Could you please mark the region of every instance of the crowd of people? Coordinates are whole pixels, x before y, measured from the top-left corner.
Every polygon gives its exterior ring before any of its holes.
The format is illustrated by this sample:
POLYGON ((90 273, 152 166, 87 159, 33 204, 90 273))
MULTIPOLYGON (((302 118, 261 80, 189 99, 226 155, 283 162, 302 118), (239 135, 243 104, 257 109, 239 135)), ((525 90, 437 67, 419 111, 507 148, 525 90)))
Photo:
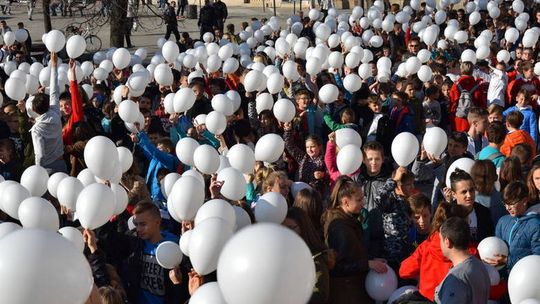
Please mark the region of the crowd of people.
MULTIPOLYGON (((257 226, 257 206, 267 193, 279 193, 287 202, 287 211, 280 223, 298 233, 312 253, 317 277, 309 303, 371 303, 377 300, 366 286, 367 273, 396 273, 397 287, 414 286, 391 301, 398 303, 516 303, 507 282, 513 267, 525 257, 540 254, 540 160, 537 156, 540 83, 538 76, 540 9, 533 1, 478 1, 464 3, 463 8, 454 8, 454 2, 434 3, 413 1, 406 7, 376 1, 372 8, 355 8, 343 15, 326 3, 325 7, 290 17, 282 27, 277 18, 246 21, 236 33, 234 24, 225 24, 228 8, 219 0, 212 4, 207 0, 199 15, 200 41, 178 33, 175 8, 169 3, 166 40, 174 33, 181 58, 166 65, 172 76, 170 84, 157 75, 157 67, 167 59, 165 48, 153 57, 147 70, 141 65, 146 55, 138 51, 130 67, 117 68, 113 50, 95 57, 89 74, 78 61, 53 52, 41 63, 33 61, 24 42, 15 42, 2 48, 3 109, 0 121, 0 175, 7 181, 19 182, 25 169, 35 165, 45 168, 50 177, 60 172, 82 180, 81 172, 87 172, 86 144, 97 136, 105 136, 119 147, 127 147, 134 158, 117 183, 127 192, 127 208, 97 229, 80 228, 85 244, 84 253, 92 269, 95 287, 87 303, 185 303, 200 287, 219 279, 215 270, 205 275, 197 273, 187 256, 171 271, 156 260, 156 248, 165 241, 182 242, 182 237, 196 226, 192 218, 177 219, 178 211, 171 210, 171 189, 166 180, 185 173, 203 178, 206 200, 222 199, 246 211, 252 224, 257 226), (275 162, 257 159, 245 174, 244 195, 237 201, 222 191, 230 180, 220 180, 217 167, 210 174, 180 154, 187 137, 220 153, 220 169, 229 167, 226 154, 239 144, 255 150, 261 138, 273 133, 283 139, 283 152, 275 162), (17 99, 7 83, 21 72, 39 80, 39 87, 32 91, 17 99), (339 154, 353 138, 349 132, 359 135, 357 167, 345 175, 339 154), (481 258, 477 245, 492 236, 505 242, 508 253, 481 258), (441 129, 446 138, 442 154, 435 154, 422 144, 433 128, 441 129), (407 151, 393 141, 401 133, 411 133, 420 145, 417 151, 407 151), (193 105, 176 112, 176 92, 187 88, 195 96, 193 105), (135 102, 143 118, 132 123, 119 108, 128 99, 135 102), (132 76, 142 70, 151 72, 142 93, 137 94, 132 76), (227 127, 217 132, 213 112, 223 112, 227 127), (285 116, 275 105, 287 98, 293 107, 285 116), (252 86, 253 70, 265 79, 261 86, 252 86), (403 165, 398 156, 413 153, 412 162, 403 165), (281 86, 270 84, 273 72, 280 75, 281 86), (337 88, 335 97, 328 99, 326 86, 337 88), (232 110, 223 111, 222 96, 226 96, 232 110), (213 70, 210 58, 220 59, 218 68, 213 70), (234 45, 229 56, 221 49, 234 45), (98 68, 106 72, 105 78, 97 75, 98 68), (235 68, 225 67, 230 58, 235 68), (493 270, 500 279, 492 280, 493 270)), ((57 208, 61 227, 80 227, 81 223, 50 188, 44 197, 57 208)), ((21 224, 4 206, 0 212, 0 221, 21 224)), ((8 192, 0 184, 0 197, 8 192)))

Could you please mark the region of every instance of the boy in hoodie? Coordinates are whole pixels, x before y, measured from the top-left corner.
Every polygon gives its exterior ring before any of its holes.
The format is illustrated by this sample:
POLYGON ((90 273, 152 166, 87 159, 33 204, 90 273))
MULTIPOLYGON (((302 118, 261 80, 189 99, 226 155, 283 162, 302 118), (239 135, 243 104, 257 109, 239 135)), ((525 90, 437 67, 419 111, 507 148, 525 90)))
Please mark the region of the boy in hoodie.
POLYGON ((170 139, 166 137, 157 139, 156 145, 154 145, 144 131, 139 133, 130 135, 133 142, 138 143, 144 154, 150 162, 147 172, 146 181, 150 191, 152 200, 156 202, 161 202, 165 201, 165 197, 163 196, 158 178, 158 173, 160 169, 165 168, 171 172, 175 172, 180 163, 176 156, 172 154, 174 148, 170 139))
POLYGON ((519 128, 520 129, 526 131, 531 136, 535 143, 537 143, 538 136, 537 135, 538 125, 537 118, 533 110, 529 104, 530 99, 529 94, 525 89, 519 91, 516 97, 516 105, 509 108, 503 112, 503 116, 506 117, 512 112, 517 111, 521 112, 523 115, 523 121, 519 128))
POLYGON ((39 115, 35 120, 35 124, 31 129, 31 133, 35 156, 35 164, 44 167, 47 171, 49 175, 59 172, 67 172, 67 167, 63 158, 64 150, 64 146, 62 138, 62 126, 59 102, 58 71, 57 70, 57 57, 56 53, 51 53, 50 97, 43 93, 36 94, 32 100, 32 110, 39 115))
POLYGON ((509 274, 514 265, 522 258, 529 255, 540 255, 540 215, 528 209, 529 195, 527 185, 521 181, 513 181, 505 187, 503 197, 505 206, 509 214, 500 218, 497 224, 495 235, 507 243, 509 250, 508 256, 499 256, 494 259, 487 259, 484 261, 494 266, 500 266, 505 265, 509 274))
MULTIPOLYGON (((375 201, 376 208, 382 215, 382 226, 384 233, 383 246, 384 250, 382 256, 394 270, 398 270, 400 264, 413 250, 409 237, 409 231, 412 225, 411 217, 411 211, 407 199, 412 193, 414 186, 414 175, 408 171, 405 167, 399 167, 394 172, 392 176, 378 191, 375 201)), ((369 227, 376 229, 377 227, 369 227)))
POLYGON ((522 113, 518 111, 513 111, 508 114, 506 118, 506 126, 508 133, 505 138, 504 142, 500 149, 501 153, 503 153, 507 158, 511 155, 513 147, 521 143, 527 144, 532 149, 532 155, 536 155, 536 145, 532 137, 526 131, 518 129, 522 124, 524 118, 522 113))

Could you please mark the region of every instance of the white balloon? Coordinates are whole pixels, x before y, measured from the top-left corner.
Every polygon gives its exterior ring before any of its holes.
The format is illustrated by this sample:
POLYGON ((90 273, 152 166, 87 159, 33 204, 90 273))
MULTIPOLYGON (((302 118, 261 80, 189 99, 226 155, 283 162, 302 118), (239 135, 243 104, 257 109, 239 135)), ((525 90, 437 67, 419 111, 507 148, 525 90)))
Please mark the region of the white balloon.
POLYGON ((170 63, 174 63, 176 60, 179 54, 180 53, 179 48, 177 43, 172 41, 168 41, 166 42, 165 42, 162 48, 162 54, 166 61, 170 63))
POLYGON ((363 159, 361 150, 359 146, 352 144, 348 144, 350 145, 345 146, 339 150, 336 161, 338 169, 341 174, 346 175, 351 174, 357 171, 360 167, 363 159))
POLYGON ((346 90, 352 93, 357 92, 355 91, 361 90, 360 89, 362 85, 362 81, 359 75, 353 73, 346 75, 343 80, 343 84, 346 90))
POLYGON ((294 104, 288 99, 282 98, 284 99, 280 99, 274 104, 273 109, 273 111, 274 115, 278 121, 283 122, 288 122, 292 121, 296 114, 296 109, 294 104))
POLYGON ((507 245, 502 239, 492 236, 494 237, 488 237, 483 239, 478 245, 478 249, 479 255, 482 260, 489 259, 495 259, 497 254, 498 255, 508 256, 509 250, 507 245))
POLYGON ((47 189, 52 196, 56 198, 57 198, 57 190, 58 186, 62 180, 63 179, 69 176, 65 173, 61 172, 57 172, 50 176, 47 183, 47 189))
POLYGON ((114 65, 117 69, 123 69, 129 66, 131 56, 128 50, 124 48, 119 48, 114 51, 112 58, 112 61, 114 65))
POLYGON ((487 46, 480 46, 476 51, 476 58, 479 60, 483 60, 488 58, 490 54, 490 48, 487 46))
POLYGON ((350 144, 353 144, 359 147, 363 146, 362 145, 362 139, 358 132, 355 130, 351 128, 341 128, 343 129, 338 129, 336 132, 336 144, 340 149, 350 144))
POLYGON ((289 80, 293 81, 297 81, 300 77, 300 76, 297 69, 297 65, 294 61, 288 60, 286 61, 285 61, 282 67, 283 75, 289 80))
POLYGON ((195 220, 195 226, 207 219, 216 217, 225 220, 230 226, 234 230, 236 226, 236 216, 235 211, 232 205, 226 201, 221 199, 214 199, 204 203, 198 211, 195 220))
POLYGON ((419 70, 421 66, 421 61, 415 56, 411 56, 413 57, 409 57, 406 61, 406 67, 407 73, 411 74, 416 74, 419 70))
POLYGON ((221 113, 226 116, 230 116, 234 114, 234 105, 232 101, 224 94, 218 94, 214 95, 211 101, 212 108, 216 111, 221 113))
POLYGON ((237 231, 241 229, 250 225, 251 225, 251 219, 247 212, 241 207, 237 206, 233 206, 234 211, 235 213, 236 229, 237 231))
POLYGON ((252 70, 246 74, 244 81, 244 85, 247 92, 251 92, 258 91, 264 78, 263 79, 264 75, 262 72, 256 70, 252 70))
POLYGON ((524 10, 525 5, 524 5, 523 1, 519 0, 516 0, 512 2, 512 8, 515 12, 520 13, 522 13, 524 10))
POLYGON ((55 232, 46 231, 38 229, 20 229, 2 238, 0 242, 0 260, 10 262, 0 265, 0 291, 2 295, 2 301, 6 303, 33 303, 38 299, 41 304, 61 304, 84 303, 88 298, 93 286, 93 281, 91 269, 84 255, 73 246, 71 242, 55 232), (32 286, 32 293, 28 290, 27 286, 32 286))
POLYGON ((76 205, 77 215, 82 227, 93 230, 102 226, 113 216, 116 206, 116 200, 115 195, 111 189, 105 185, 97 183, 94 183, 84 188, 80 193, 77 199, 76 205))
POLYGON ((156 259, 159 265, 165 269, 172 269, 178 266, 182 260, 183 256, 181 251, 179 245, 170 241, 166 241, 159 244, 156 250, 156 259))
POLYGON ((530 255, 521 259, 513 266, 508 279, 508 289, 511 303, 520 303, 527 299, 540 299, 540 290, 538 287, 538 283, 540 280, 540 255, 530 255))
POLYGON ((345 65, 349 68, 353 69, 357 67, 359 65, 362 58, 361 57, 358 53, 350 52, 345 58, 345 65))
POLYGON ((118 158, 121 166, 122 172, 123 173, 127 172, 131 167, 133 162, 133 155, 130 150, 125 147, 118 147, 117 150, 118 154, 118 158))
POLYGON ((191 234, 194 231, 192 230, 188 230, 181 235, 179 243, 180 250, 182 251, 183 255, 188 256, 189 256, 189 242, 191 234))
POLYGON ((70 37, 67 41, 66 46, 66 51, 69 57, 73 59, 75 59, 79 57, 85 52, 86 48, 86 43, 85 38, 79 35, 75 35, 70 37))
POLYGON ((497 61, 507 63, 509 62, 511 58, 510 53, 506 50, 500 50, 497 54, 497 61))
POLYGON ((457 43, 462 44, 464 43, 468 40, 468 36, 467 32, 463 31, 457 31, 454 35, 454 39, 457 43))
POLYGON ((59 219, 57 211, 50 202, 40 197, 29 197, 21 202, 18 211, 19 220, 25 229, 32 228, 56 231, 59 229, 59 219))
POLYGON ((196 225, 190 237, 189 246, 190 260, 196 272, 202 275, 208 274, 216 270, 220 253, 226 243, 233 234, 233 230, 228 222, 221 218, 213 217, 205 220, 196 225))
POLYGON ((474 160, 464 157, 459 159, 458 159, 453 162, 448 169, 446 175, 446 185, 449 187, 451 185, 450 178, 451 174, 457 169, 460 169, 469 173, 471 172, 471 169, 474 164, 474 160))
POLYGON ((0 239, 13 232, 22 228, 21 226, 15 223, 9 222, 4 222, 0 223, 0 239))
POLYGON ((384 301, 388 300, 391 295, 397 288, 397 277, 395 273, 392 268, 387 265, 387 272, 383 273, 378 273, 373 270, 369 271, 365 281, 365 287, 368 294, 371 298, 377 301, 384 301))
POLYGON ((84 169, 77 175, 77 179, 85 186, 87 186, 91 184, 96 182, 96 178, 94 174, 87 168, 85 169, 84 169))
POLYGON ((425 49, 423 49, 418 52, 417 57, 421 62, 421 63, 425 63, 429 61, 431 57, 431 52, 425 49))
POLYGON ((116 174, 115 169, 118 162, 118 155, 115 144, 108 138, 103 136, 95 136, 88 141, 84 150, 84 160, 89 170, 97 177, 104 180, 111 180, 116 174))
POLYGON ((319 93, 319 100, 324 103, 332 103, 336 100, 337 100, 339 93, 339 89, 333 84, 325 84, 320 88, 319 93))
POLYGON ((463 51, 461 55, 461 61, 463 62, 467 62, 467 61, 472 63, 475 64, 477 60, 476 56, 476 52, 470 49, 467 49, 463 51))
POLYGON ((476 25, 481 20, 481 16, 479 12, 477 11, 473 11, 469 16, 469 23, 472 25, 476 25))
POLYGON ((213 111, 209 113, 208 114, 205 121, 205 122, 207 130, 216 135, 221 135, 225 130, 227 126, 227 121, 225 115, 217 111, 213 111))
POLYGON ((262 93, 256 97, 256 109, 258 114, 263 111, 266 110, 271 110, 274 105, 274 100, 272 95, 268 93, 262 93))
POLYGON ((215 148, 209 145, 205 144, 198 146, 194 152, 193 160, 195 167, 200 171, 205 174, 212 174, 216 172, 219 167, 219 158, 218 153, 215 148))
POLYGON ((431 81, 433 73, 430 67, 426 65, 422 65, 417 73, 418 78, 423 82, 426 82, 431 81))
POLYGON ((21 185, 25 187, 29 191, 32 196, 41 196, 45 194, 47 190, 47 185, 49 177, 46 169, 38 165, 34 165, 27 168, 23 173, 21 177, 21 185))
POLYGON ((139 105, 136 103, 130 100, 125 100, 121 102, 119 106, 118 111, 120 117, 124 122, 131 123, 137 122, 137 121, 139 114, 139 105))
POLYGON ((23 100, 26 94, 26 89, 22 90, 21 89, 21 88, 25 88, 25 82, 17 78, 9 78, 5 83, 4 87, 6 95, 10 98, 15 101, 18 101, 23 100))
POLYGON ((171 68, 166 64, 164 63, 160 63, 162 64, 157 65, 154 71, 154 77, 156 81, 159 85, 165 86, 169 86, 172 85, 173 81, 173 76, 171 68))
POLYGON ((515 43, 519 37, 519 31, 515 28, 510 27, 506 29, 505 34, 505 38, 508 42, 513 43, 515 43))
POLYGON ((183 176, 176 181, 168 197, 167 205, 170 213, 179 223, 183 220, 193 220, 198 210, 203 204, 205 195, 204 184, 199 181, 196 177, 190 176, 183 176))
POLYGON ((190 137, 185 137, 181 139, 177 142, 176 149, 176 154, 180 161, 185 164, 192 166, 194 165, 193 157, 195 150, 199 147, 199 143, 197 141, 190 137))
POLYGON ((6 213, 13 218, 18 219, 18 210, 21 202, 31 196, 28 190, 24 187, 18 183, 10 183, 3 187, 2 196, 2 210, 6 213))
POLYGON ((180 113, 185 112, 192 108, 196 100, 196 96, 194 92, 191 88, 180 88, 174 95, 173 103, 174 105, 174 110, 176 113, 180 113))
POLYGON ((282 90, 284 86, 284 76, 279 73, 274 73, 267 77, 267 88, 269 93, 272 94, 276 94, 282 91, 282 90))
POLYGON ((217 282, 209 282, 199 287, 191 297, 189 300, 189 304, 206 304, 210 303, 215 304, 226 304, 226 303, 220 290, 217 282))
POLYGON ((315 282, 315 267, 310 250, 305 243, 296 233, 280 225, 265 223, 261 223, 243 229, 232 237, 223 249, 218 264, 218 284, 227 303, 245 304, 250 303, 280 303, 284 304, 307 303, 311 296, 315 282), (239 286, 236 282, 242 278, 245 285, 239 286), (283 254, 282 248, 287 248, 287 254, 283 254), (260 288, 260 286, 272 286, 272 288, 260 288))
POLYGON ((248 174, 252 173, 255 163, 255 158, 254 151, 248 146, 244 144, 239 143, 232 146, 229 150, 227 156, 229 162, 232 167, 238 170, 243 173, 248 174))
POLYGON ((402 132, 396 136, 393 140, 391 148, 392 155, 395 161, 399 166, 403 167, 407 167, 411 163, 412 163, 418 154, 419 150, 419 144, 417 138, 412 134, 408 132, 402 132))
POLYGON ((129 198, 127 193, 123 186, 120 185, 115 183, 110 183, 110 187, 115 196, 115 209, 113 213, 114 215, 118 215, 122 213, 126 208, 127 207, 129 198))
POLYGON ((422 144, 426 152, 431 154, 438 158, 439 158, 446 148, 448 140, 447 136, 444 130, 438 127, 431 127, 426 129, 426 132, 424 136, 422 144))
POLYGON ((280 136, 276 134, 271 133, 263 136, 257 141, 255 148, 255 156, 256 160, 271 163, 276 162, 282 155, 284 151, 284 141, 280 136))
POLYGON ((281 224, 283 221, 285 219, 288 207, 285 197, 281 194, 276 192, 268 192, 263 194, 256 203, 254 214, 257 222, 271 222, 281 224))
POLYGON ((236 201, 241 199, 245 196, 246 192, 246 182, 242 172, 232 167, 230 167, 222 170, 218 173, 217 180, 225 182, 221 188, 220 192, 225 198, 236 201))
POLYGON ((57 53, 58 52, 64 47, 65 43, 65 37, 63 33, 58 30, 53 30, 49 32, 48 31, 46 41, 44 41, 46 48, 51 52, 57 53))
POLYGON ((81 232, 77 229, 73 227, 67 226, 58 230, 58 231, 61 235, 72 243, 78 251, 82 253, 83 252, 85 247, 85 243, 81 232))
POLYGON ((394 301, 401 297, 403 295, 412 293, 419 290, 418 289, 416 286, 406 285, 408 286, 403 286, 395 290, 390 296, 387 303, 389 304, 393 304, 395 303, 394 301))

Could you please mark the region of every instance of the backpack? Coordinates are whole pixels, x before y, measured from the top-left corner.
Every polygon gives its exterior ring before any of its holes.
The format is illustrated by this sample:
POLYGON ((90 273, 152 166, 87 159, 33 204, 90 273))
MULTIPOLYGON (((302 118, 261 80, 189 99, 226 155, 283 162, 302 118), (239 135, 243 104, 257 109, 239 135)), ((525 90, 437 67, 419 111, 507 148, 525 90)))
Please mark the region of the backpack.
POLYGON ((467 118, 467 115, 469 110, 473 105, 473 94, 475 90, 479 87, 481 83, 477 83, 471 90, 462 89, 464 88, 459 84, 457 84, 457 87, 460 93, 460 96, 458 100, 458 104, 456 112, 456 117, 465 118, 467 118))

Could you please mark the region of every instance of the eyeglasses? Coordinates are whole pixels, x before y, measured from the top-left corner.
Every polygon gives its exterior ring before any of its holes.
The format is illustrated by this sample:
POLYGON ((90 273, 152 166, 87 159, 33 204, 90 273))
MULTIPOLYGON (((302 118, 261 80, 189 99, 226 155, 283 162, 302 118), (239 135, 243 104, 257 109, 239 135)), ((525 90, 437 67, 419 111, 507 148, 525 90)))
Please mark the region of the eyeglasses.
POLYGON ((417 44, 411 44, 408 46, 412 47, 416 47, 415 48, 420 46, 417 44))

